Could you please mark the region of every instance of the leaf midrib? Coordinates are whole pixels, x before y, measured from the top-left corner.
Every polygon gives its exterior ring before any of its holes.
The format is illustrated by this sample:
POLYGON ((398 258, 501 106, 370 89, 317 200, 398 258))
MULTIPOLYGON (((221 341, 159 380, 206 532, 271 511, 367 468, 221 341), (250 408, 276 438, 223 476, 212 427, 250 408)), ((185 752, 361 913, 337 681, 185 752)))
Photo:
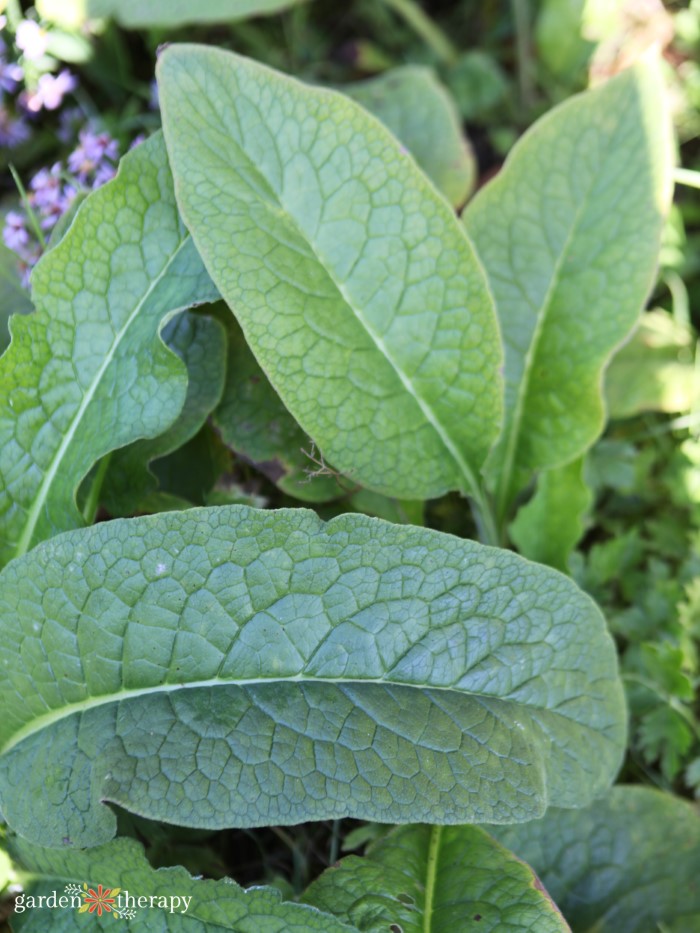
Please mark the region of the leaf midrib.
MULTIPOLYGON (((515 704, 527 713, 546 713, 572 722, 571 718, 555 707, 531 705, 511 696, 498 696, 470 691, 455 685, 416 684, 411 682, 381 678, 362 678, 354 677, 342 678, 316 677, 302 673, 283 677, 222 679, 218 677, 184 683, 166 683, 148 687, 122 689, 88 697, 81 700, 63 705, 33 718, 16 732, 0 749, 0 757, 10 751, 22 741, 50 726, 77 713, 83 713, 92 709, 144 696, 173 693, 183 690, 222 687, 243 687, 293 683, 302 685, 317 684, 350 688, 360 688, 364 686, 378 686, 434 693, 457 693, 467 699, 490 703, 515 704)), ((593 728, 589 723, 573 720, 579 727, 589 730, 593 728)))
POLYGON ((423 933, 431 933, 433 926, 432 920, 434 911, 434 902, 437 879, 442 830, 442 826, 431 826, 426 869, 425 894, 425 899, 423 919, 423 933))
POLYGON ((27 514, 27 518, 16 548, 15 557, 23 555, 30 547, 35 530, 52 485, 61 463, 73 440, 84 415, 92 401, 103 378, 125 336, 159 283, 164 279, 173 263, 190 238, 187 234, 181 241, 159 273, 151 282, 148 288, 118 332, 103 362, 95 374, 77 409, 63 438, 52 459, 30 508, 27 514))
MULTIPOLYGON (((329 263, 324 261, 315 243, 299 225, 294 214, 289 210, 280 193, 275 190, 268 179, 248 154, 242 143, 228 133, 225 138, 235 145, 244 158, 252 174, 258 178, 279 207, 284 219, 288 221, 303 242, 307 244, 317 261, 380 353, 386 360, 435 432, 465 480, 466 487, 463 491, 468 492, 480 503, 483 498, 480 485, 475 474, 461 453, 458 446, 426 400, 416 391, 412 381, 393 357, 382 338, 369 323, 350 298, 344 286, 336 277, 329 263)), ((486 274, 466 231, 455 220, 458 236, 463 236, 482 274, 482 283, 493 304, 493 310, 495 315, 495 306, 486 274)), ((200 251, 207 270, 214 281, 216 271, 210 268, 204 251, 200 251)), ((202 137, 202 141, 216 158, 221 158, 221 152, 209 145, 208 141, 202 137)), ((388 132, 381 122, 371 114, 366 114, 383 132, 388 132)), ((314 88, 319 95, 333 95, 334 92, 321 88, 314 88)), ((255 198, 267 208, 272 207, 254 191, 255 198)), ((175 189, 180 189, 179 179, 175 176, 175 189)), ((274 373, 267 376, 274 383, 274 373)))

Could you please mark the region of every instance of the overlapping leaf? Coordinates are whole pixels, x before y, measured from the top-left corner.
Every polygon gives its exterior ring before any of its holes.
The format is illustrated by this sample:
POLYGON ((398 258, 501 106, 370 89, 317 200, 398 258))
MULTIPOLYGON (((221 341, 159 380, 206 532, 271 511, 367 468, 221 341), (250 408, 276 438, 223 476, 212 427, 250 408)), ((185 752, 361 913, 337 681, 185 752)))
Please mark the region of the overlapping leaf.
POLYGON ((435 184, 456 208, 464 204, 472 190, 476 174, 476 164, 471 148, 464 136, 456 106, 446 89, 437 79, 433 71, 421 66, 403 66, 391 70, 373 79, 343 86, 342 90, 380 119, 404 145, 435 184))
POLYGON ((225 385, 221 402, 214 414, 213 420, 225 443, 237 453, 251 462, 284 492, 300 500, 311 502, 323 502, 340 496, 353 486, 352 482, 342 485, 342 479, 332 475, 332 469, 324 476, 325 465, 313 461, 313 444, 285 407, 249 348, 238 324, 226 308, 224 319, 228 334, 228 359, 225 385))
POLYGON ((661 229, 671 190, 671 133, 658 64, 651 60, 639 64, 595 90, 569 100, 537 123, 517 144, 497 178, 480 191, 462 216, 488 274, 501 324, 505 349, 506 418, 503 432, 487 464, 502 522, 513 498, 535 471, 565 464, 583 452, 601 431, 604 415, 601 387, 602 369, 612 353, 634 326, 655 277, 661 229))
POLYGON ((328 870, 305 892, 303 900, 345 920, 364 933, 384 933, 395 929, 405 933, 454 933, 461 930, 477 929, 482 933, 566 933, 569 929, 559 911, 542 887, 532 870, 476 826, 446 827, 418 825, 397 828, 373 845, 364 858, 350 856, 328 870))
POLYGON ((653 930, 667 930, 673 933, 689 933, 700 928, 700 819, 697 808, 686 801, 650 788, 638 786, 619 786, 588 808, 575 812, 552 809, 545 817, 522 826, 493 828, 494 835, 535 869, 576 933, 648 933, 653 930))
POLYGON ((309 87, 251 61, 217 49, 183 45, 167 48, 159 62, 160 93, 167 143, 180 209, 212 277, 239 320, 248 343, 290 412, 335 468, 377 491, 404 498, 432 498, 452 488, 479 492, 478 473, 498 428, 500 415, 500 338, 486 282, 470 243, 450 209, 387 130, 355 103, 335 92, 309 87))
POLYGON ((147 467, 151 462, 180 448, 198 432, 213 409, 219 402, 223 391, 226 369, 226 336, 223 325, 214 318, 202 314, 186 313, 170 322, 163 331, 163 340, 186 363, 188 379, 187 396, 179 416, 167 431, 155 438, 139 441, 115 453, 111 459, 103 490, 102 501, 112 516, 129 515, 143 510, 147 499, 158 487, 157 479, 147 467))
POLYGON ((305 905, 282 902, 279 892, 270 887, 256 887, 247 891, 227 879, 219 881, 195 879, 183 868, 152 869, 140 844, 131 839, 117 839, 105 845, 85 850, 44 848, 17 837, 10 837, 9 849, 18 867, 22 869, 26 897, 50 896, 54 892, 69 905, 52 909, 27 907, 28 899, 23 902, 24 911, 13 913, 13 930, 27 932, 73 933, 77 930, 123 930, 141 933, 186 933, 233 930, 239 933, 353 933, 353 929, 331 915, 305 905), (65 891, 67 884, 81 889, 84 884, 96 891, 100 884, 114 898, 107 911, 80 914, 77 909, 85 902, 78 894, 74 905, 65 891), (139 906, 138 898, 156 898, 152 906, 139 906))
POLYGON ((428 530, 347 514, 324 524, 308 510, 267 511, 234 506, 113 521, 55 537, 7 566, 0 576, 0 808, 9 826, 40 844, 85 846, 102 843, 114 835, 115 817, 101 801, 111 801, 154 819, 201 827, 290 823, 350 815, 387 822, 500 822, 533 818, 551 804, 579 807, 611 783, 624 748, 625 712, 613 645, 597 607, 568 578, 511 554, 428 530))
POLYGON ((216 299, 217 294, 178 215, 162 137, 157 135, 123 158, 117 178, 87 198, 63 240, 38 263, 32 279, 35 313, 11 319, 12 343, 0 362, 0 564, 52 534, 83 524, 75 502, 75 490, 94 462, 105 454, 140 437, 154 437, 170 426, 184 403, 187 381, 184 364, 165 346, 157 333, 166 317, 197 302, 216 299))

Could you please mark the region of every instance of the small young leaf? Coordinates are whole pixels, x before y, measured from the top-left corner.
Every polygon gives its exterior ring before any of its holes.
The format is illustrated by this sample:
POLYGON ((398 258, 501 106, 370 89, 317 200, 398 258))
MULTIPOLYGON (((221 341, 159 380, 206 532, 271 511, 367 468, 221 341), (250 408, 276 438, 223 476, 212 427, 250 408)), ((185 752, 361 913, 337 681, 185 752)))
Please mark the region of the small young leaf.
POLYGON ((214 413, 213 421, 223 440, 231 449, 248 460, 284 492, 300 500, 311 502, 322 502, 339 497, 353 487, 352 481, 342 484, 342 478, 323 474, 323 465, 312 460, 313 444, 285 407, 249 348, 238 324, 226 306, 223 319, 228 333, 228 356, 226 381, 221 402, 214 413))
POLYGON ((567 933, 569 927, 531 869, 495 841, 483 830, 473 826, 449 827, 418 825, 397 828, 371 846, 364 858, 350 856, 327 870, 305 892, 303 900, 351 924, 364 933, 379 933, 399 929, 404 933, 452 933, 474 929, 482 933, 533 933, 567 933))
POLYGON ((634 325, 655 278, 662 222, 670 200, 672 156, 671 131, 658 62, 642 62, 599 88, 568 100, 537 123, 516 145, 499 175, 476 196, 462 216, 488 274, 502 328, 505 347, 506 415, 503 432, 487 463, 487 472, 495 490, 499 519, 505 521, 515 494, 527 483, 533 471, 565 464, 584 452, 602 430, 604 415, 601 384, 603 366, 634 325))
POLYGON ((309 510, 267 511, 232 505, 104 523, 52 538, 6 567, 0 576, 0 807, 9 826, 43 845, 96 845, 113 836, 116 818, 101 802, 109 800, 150 818, 200 827, 248 826, 350 816, 384 822, 503 822, 539 816, 548 805, 581 806, 609 785, 622 758, 626 719, 614 648, 599 610, 568 578, 512 554, 426 529, 392 525, 360 515, 343 515, 325 524, 309 510))
POLYGON ((48 536, 84 523, 75 503, 75 488, 100 457, 139 438, 158 436, 171 424, 184 404, 187 383, 185 367, 163 343, 158 333, 164 318, 195 303, 218 297, 177 212, 163 139, 157 134, 123 158, 116 178, 87 198, 64 238, 38 263, 32 277, 35 313, 11 318, 12 343, 0 361, 0 565, 48 536))
POLYGON ((539 477, 535 494, 527 504, 521 507, 509 529, 510 535, 519 552, 530 559, 553 567, 564 572, 568 572, 568 559, 584 532, 584 518, 593 503, 593 496, 584 478, 584 458, 578 458, 567 465, 542 472, 539 477))
POLYGON ((116 517, 143 511, 147 498, 157 490, 158 484, 156 477, 148 468, 149 463, 178 449, 196 434, 221 398, 226 370, 226 337, 223 325, 211 317, 200 314, 185 313, 167 324, 162 336, 165 342, 186 363, 188 378, 187 396, 179 416, 166 432, 153 439, 138 441, 116 452, 111 459, 103 490, 102 501, 111 515, 116 517))
POLYGON ((87 14, 92 18, 112 16, 122 25, 128 28, 140 28, 156 26, 172 28, 192 24, 236 21, 262 15, 269 15, 299 4, 302 0, 198 0, 197 4, 189 0, 111 0, 87 0, 87 14))
POLYGON ((133 839, 119 838, 105 845, 85 850, 45 848, 10 835, 7 848, 23 875, 25 896, 65 895, 65 887, 72 883, 81 888, 84 883, 96 890, 100 884, 115 898, 114 907, 121 915, 116 918, 111 908, 100 915, 92 913, 81 924, 75 906, 47 910, 27 908, 12 915, 13 929, 25 933, 44 933, 48 928, 54 933, 74 933, 76 929, 137 931, 141 933, 182 933, 201 930, 232 931, 244 933, 356 933, 353 929, 335 917, 307 905, 283 902, 278 891, 269 887, 257 887, 245 890, 228 879, 219 881, 195 879, 182 867, 155 869, 146 860, 142 846, 133 839), (153 906, 138 906, 138 897, 157 898, 153 906))
POLYGON ((663 792, 640 786, 617 786, 607 796, 585 809, 574 812, 553 809, 542 819, 520 826, 492 828, 493 835, 533 867, 575 931, 595 931, 599 933, 647 933, 661 929, 684 933, 700 928, 700 815, 690 803, 663 792))
POLYGON ((455 103, 445 88, 437 79, 432 70, 421 66, 402 66, 386 72, 380 76, 360 83, 345 85, 340 89, 376 116, 392 132, 414 157, 419 165, 454 207, 462 207, 472 190, 476 177, 476 163, 470 146, 464 136, 455 103))
POLYGON ((239 320, 248 343, 290 412, 335 468, 365 486, 398 498, 428 499, 453 488, 479 493, 478 472, 498 429, 501 408, 500 337, 485 278, 468 239, 452 211, 390 133, 357 104, 336 92, 306 86, 259 64, 222 50, 179 44, 163 51, 158 67, 165 132, 180 208, 212 277, 239 320))

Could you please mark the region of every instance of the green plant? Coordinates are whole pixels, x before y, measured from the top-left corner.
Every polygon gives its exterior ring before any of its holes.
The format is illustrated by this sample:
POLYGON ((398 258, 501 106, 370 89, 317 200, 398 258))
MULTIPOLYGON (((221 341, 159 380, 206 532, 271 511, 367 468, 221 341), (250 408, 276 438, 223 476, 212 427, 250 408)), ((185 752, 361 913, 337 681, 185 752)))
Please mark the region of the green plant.
MULTIPOLYGON (((566 929, 565 922, 524 865, 470 823, 525 823, 554 808, 584 808, 610 788, 625 752, 626 715, 614 646, 597 606, 565 575, 505 550, 511 534, 524 553, 566 568, 587 502, 580 461, 603 429, 602 369, 634 326, 652 285, 671 188, 671 137, 658 67, 652 59, 550 112, 521 140, 499 175, 470 202, 461 219, 387 128, 346 95, 302 84, 243 57, 187 44, 166 49, 158 66, 164 130, 125 157, 115 180, 86 199, 64 236, 40 261, 33 278, 35 313, 11 319, 12 341, 0 364, 0 519, 3 529, 0 799, 11 854, 38 892, 58 877, 161 886, 165 875, 146 868, 137 846, 117 838, 113 803, 142 816, 192 827, 250 827, 346 817, 409 825, 378 839, 366 860, 346 862, 307 889, 304 906, 282 901, 276 892, 230 889, 219 910, 206 903, 212 889, 176 871, 201 912, 192 919, 234 929, 448 930, 470 916, 488 928, 566 929), (257 450, 274 410, 268 475, 290 497, 384 514, 420 515, 415 502, 458 491, 470 500, 481 543, 355 514, 322 520, 311 511, 226 504, 93 524, 101 503, 114 515, 186 505, 157 464, 179 454, 190 469, 213 408, 214 422, 235 451, 257 450), (299 437, 314 443, 324 488, 300 489, 299 437), (239 322, 222 329, 221 296, 239 322), (246 382, 265 403, 243 406, 246 382), (235 366, 223 381, 224 338, 235 366), (204 305, 172 325, 176 312, 204 305)), ((205 495, 233 503, 248 495, 233 484, 205 495)))

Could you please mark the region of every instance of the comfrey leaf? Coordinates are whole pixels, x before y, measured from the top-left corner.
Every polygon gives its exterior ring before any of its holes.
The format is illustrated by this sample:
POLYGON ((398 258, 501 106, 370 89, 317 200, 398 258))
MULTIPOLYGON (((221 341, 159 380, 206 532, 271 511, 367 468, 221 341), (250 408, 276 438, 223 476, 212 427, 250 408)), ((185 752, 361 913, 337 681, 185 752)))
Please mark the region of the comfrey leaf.
POLYGON ((480 495, 478 473, 499 427, 501 405, 500 340, 491 297, 471 244, 450 208, 391 134, 373 117, 343 94, 304 85, 259 64, 221 50, 179 44, 164 50, 158 68, 165 134, 180 209, 212 278, 239 320, 246 339, 288 410, 336 469, 365 486, 398 498, 430 498, 453 488, 480 495))
POLYGON ((585 452, 603 428, 602 371, 607 361, 634 326, 655 279, 661 231, 672 188, 671 129, 658 62, 649 59, 596 89, 568 100, 536 123, 514 148, 501 172, 469 204, 462 218, 486 270, 495 300, 505 347, 505 428, 486 466, 495 493, 499 518, 505 522, 514 497, 535 471, 563 465, 585 452))
POLYGON ((268 511, 232 506, 113 521, 55 537, 6 567, 0 578, 0 810, 12 829, 43 845, 96 845, 114 835, 115 817, 102 802, 111 801, 154 819, 199 827, 251 826, 350 816, 386 822, 504 822, 532 819, 551 805, 582 806, 609 785, 620 763, 625 740, 625 711, 612 640, 595 605, 568 578, 509 553, 425 529, 393 525, 361 515, 343 515, 325 524, 309 510, 268 511))
POLYGON ((75 490, 92 465, 107 453, 141 437, 154 437, 168 428, 184 405, 187 383, 185 366, 165 345, 158 334, 166 317, 197 302, 213 300, 218 296, 178 215, 162 136, 156 135, 123 158, 117 178, 88 197, 62 241, 38 263, 32 278, 35 313, 11 318, 12 343, 0 361, 0 564, 58 532, 84 524, 75 502, 75 490))

